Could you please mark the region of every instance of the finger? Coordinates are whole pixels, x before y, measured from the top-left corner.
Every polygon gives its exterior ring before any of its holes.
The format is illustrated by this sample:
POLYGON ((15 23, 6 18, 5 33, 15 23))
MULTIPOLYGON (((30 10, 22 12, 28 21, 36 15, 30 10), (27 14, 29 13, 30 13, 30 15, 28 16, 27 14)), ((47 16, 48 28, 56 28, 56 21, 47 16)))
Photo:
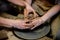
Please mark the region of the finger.
POLYGON ((32 30, 37 27, 35 26, 36 27, 32 27, 31 30, 32 30))
POLYGON ((29 20, 25 20, 26 25, 27 24, 30 24, 32 21, 28 19, 29 20))
POLYGON ((23 29, 29 29, 31 27, 26 27, 23 29))
POLYGON ((33 25, 30 23, 24 23, 26 24, 22 24, 25 25, 33 25))
POLYGON ((33 27, 30 29, 32 30, 38 26, 38 24, 33 27))
POLYGON ((20 27, 16 27, 19 29, 29 29, 31 27, 27 27, 24 26, 20 27))
POLYGON ((30 28, 34 26, 32 25, 23 25, 26 27, 30 27, 30 28))
POLYGON ((30 27, 31 28, 35 26, 31 24, 30 24, 24 24, 25 27, 30 27))

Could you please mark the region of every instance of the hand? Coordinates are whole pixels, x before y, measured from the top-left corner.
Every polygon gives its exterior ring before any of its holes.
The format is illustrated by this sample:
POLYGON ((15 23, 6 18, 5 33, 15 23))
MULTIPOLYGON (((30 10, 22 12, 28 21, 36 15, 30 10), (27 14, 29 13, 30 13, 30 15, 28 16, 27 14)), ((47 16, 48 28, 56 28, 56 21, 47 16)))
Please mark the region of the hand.
POLYGON ((24 16, 27 17, 30 12, 33 12, 35 18, 36 17, 38 16, 34 9, 31 7, 32 6, 26 3, 24 4, 26 4, 26 8, 24 10, 24 16))
POLYGON ((26 23, 28 21, 24 20, 18 19, 20 20, 16 19, 18 20, 8 19, 0 17, 0 24, 4 24, 0 26, 5 26, 11 28, 12 26, 19 29, 26 29, 31 27, 30 24, 26 23))
POLYGON ((30 24, 26 24, 26 21, 24 20, 15 20, 14 25, 15 28, 22 29, 26 29, 30 28, 30 24))
POLYGON ((39 17, 37 18, 32 20, 31 26, 32 25, 33 25, 35 26, 31 28, 31 30, 35 28, 45 22, 39 17))

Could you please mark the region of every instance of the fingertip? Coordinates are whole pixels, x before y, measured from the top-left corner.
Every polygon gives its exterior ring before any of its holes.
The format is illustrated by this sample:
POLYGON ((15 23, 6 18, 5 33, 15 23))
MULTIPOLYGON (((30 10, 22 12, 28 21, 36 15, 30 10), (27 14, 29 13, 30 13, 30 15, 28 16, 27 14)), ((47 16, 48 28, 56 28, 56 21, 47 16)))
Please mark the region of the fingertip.
POLYGON ((34 28, 31 28, 32 31, 34 28))
POLYGON ((35 26, 36 27, 32 27, 31 30, 32 30, 37 27, 35 26))

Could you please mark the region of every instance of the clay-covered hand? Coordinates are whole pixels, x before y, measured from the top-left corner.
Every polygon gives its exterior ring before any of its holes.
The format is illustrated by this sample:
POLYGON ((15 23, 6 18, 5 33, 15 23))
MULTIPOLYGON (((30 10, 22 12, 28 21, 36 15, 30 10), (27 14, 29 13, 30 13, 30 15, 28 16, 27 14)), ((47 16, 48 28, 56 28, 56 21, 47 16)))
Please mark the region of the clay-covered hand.
POLYGON ((30 24, 26 24, 26 21, 22 20, 15 20, 15 22, 13 24, 15 28, 22 29, 26 29, 30 28, 30 24))
POLYGON ((34 15, 32 16, 37 17, 38 16, 34 9, 33 10, 32 6, 26 3, 26 8, 24 10, 24 16, 27 17, 29 13, 33 13, 34 15))
POLYGON ((31 28, 31 30, 35 28, 45 22, 39 17, 37 18, 32 20, 32 21, 31 25, 35 25, 31 28))

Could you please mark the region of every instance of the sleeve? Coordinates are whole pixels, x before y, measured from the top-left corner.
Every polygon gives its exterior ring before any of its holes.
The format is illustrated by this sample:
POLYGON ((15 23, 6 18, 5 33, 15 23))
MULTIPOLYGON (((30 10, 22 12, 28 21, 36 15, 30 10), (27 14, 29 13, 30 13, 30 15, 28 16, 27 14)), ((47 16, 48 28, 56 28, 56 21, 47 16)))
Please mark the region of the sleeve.
POLYGON ((0 0, 0 12, 4 12, 4 11, 8 10, 8 4, 3 1, 0 0))
POLYGON ((56 0, 55 3, 55 4, 59 4, 60 6, 60 0, 56 0))

